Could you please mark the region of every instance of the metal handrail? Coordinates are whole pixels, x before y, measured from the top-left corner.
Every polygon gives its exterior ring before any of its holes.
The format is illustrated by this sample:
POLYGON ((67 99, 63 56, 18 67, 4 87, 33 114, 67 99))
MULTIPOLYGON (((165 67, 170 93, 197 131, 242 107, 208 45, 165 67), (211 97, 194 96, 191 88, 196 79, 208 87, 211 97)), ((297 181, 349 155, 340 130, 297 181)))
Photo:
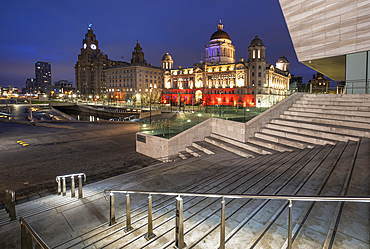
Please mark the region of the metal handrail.
POLYGON ((86 182, 86 174, 84 173, 77 173, 75 174, 71 174, 58 176, 56 177, 56 181, 57 183, 59 179, 65 177, 63 178, 67 177, 82 176, 83 174, 84 178, 84 182, 86 182))
POLYGON ((75 182, 74 177, 77 176, 78 176, 78 191, 79 197, 77 198, 83 198, 82 181, 82 176, 84 176, 84 182, 86 182, 86 174, 84 173, 74 173, 76 174, 71 174, 58 176, 56 177, 56 181, 58 184, 58 195, 61 195, 63 192, 63 196, 67 195, 66 194, 66 177, 70 177, 71 179, 71 197, 75 197, 75 182), (62 184, 63 186, 61 186, 61 181, 62 179, 62 184))
POLYGON ((287 195, 260 195, 238 194, 213 194, 205 193, 183 192, 172 192, 150 191, 121 190, 105 189, 104 192, 104 198, 108 201, 106 196, 106 192, 117 193, 123 193, 127 194, 132 193, 140 194, 157 195, 182 196, 195 196, 199 197, 222 198, 227 198, 242 199, 240 198, 255 199, 287 200, 296 201, 340 201, 363 202, 370 202, 370 196, 309 196, 287 195))
POLYGON ((20 217, 19 220, 20 228, 22 235, 21 242, 22 244, 22 248, 31 248, 29 247, 30 245, 32 249, 32 240, 27 239, 27 233, 25 232, 29 231, 27 232, 32 235, 32 236, 41 247, 41 248, 45 249, 49 249, 50 248, 41 238, 33 229, 25 220, 23 217, 20 217), (27 231, 23 230, 21 230, 25 228, 27 229, 27 231), (31 245, 27 244, 30 243, 31 245))
POLYGON ((148 195, 148 232, 144 235, 145 239, 150 240, 156 236, 153 232, 152 203, 152 195, 161 195, 176 196, 176 219, 175 248, 183 248, 187 245, 184 240, 183 205, 183 200, 180 196, 193 196, 198 197, 221 198, 222 200, 221 204, 220 243, 220 249, 225 249, 226 236, 225 229, 225 211, 226 207, 225 202, 225 198, 242 199, 248 199, 283 200, 288 201, 289 212, 288 213, 288 249, 292 249, 293 209, 293 201, 324 201, 347 202, 370 202, 370 196, 310 196, 288 195, 264 195, 242 194, 214 194, 206 193, 184 192, 174 192, 152 191, 120 190, 106 189, 104 191, 104 197, 107 201, 106 192, 110 192, 110 225, 115 225, 115 218, 114 193, 121 193, 126 194, 126 226, 124 229, 125 232, 130 232, 133 228, 131 225, 130 198, 131 193, 148 195))

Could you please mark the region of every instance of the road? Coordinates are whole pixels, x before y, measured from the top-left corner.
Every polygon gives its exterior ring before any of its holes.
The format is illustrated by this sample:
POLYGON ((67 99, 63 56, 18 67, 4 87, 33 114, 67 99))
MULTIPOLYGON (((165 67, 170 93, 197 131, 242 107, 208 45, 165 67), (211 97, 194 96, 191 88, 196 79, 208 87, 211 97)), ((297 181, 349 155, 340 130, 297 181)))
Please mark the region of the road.
POLYGON ((140 168, 154 162, 154 160, 136 152, 135 147, 135 135, 138 130, 138 124, 108 124, 86 123, 57 123, 61 127, 67 127, 71 129, 64 129, 34 126, 12 123, 0 122, 0 203, 3 199, 5 189, 15 190, 18 197, 47 188, 52 190, 56 188, 55 177, 59 175, 82 172, 87 174, 87 180, 99 179, 100 175, 115 175, 140 168))

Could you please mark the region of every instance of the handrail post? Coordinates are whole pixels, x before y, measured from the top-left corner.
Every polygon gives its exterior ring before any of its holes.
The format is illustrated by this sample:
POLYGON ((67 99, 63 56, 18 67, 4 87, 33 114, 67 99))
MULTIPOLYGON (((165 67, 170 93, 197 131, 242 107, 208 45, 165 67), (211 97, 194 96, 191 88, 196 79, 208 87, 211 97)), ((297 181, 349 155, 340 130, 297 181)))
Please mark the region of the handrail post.
POLYGON ((291 249, 292 247, 292 203, 293 205, 292 200, 289 200, 289 211, 288 228, 288 249, 291 249))
POLYGON ((78 199, 83 198, 82 182, 82 177, 80 174, 78 177, 79 182, 78 191, 78 196, 79 194, 78 198, 80 198, 78 199))
POLYGON ((110 226, 115 224, 115 212, 114 197, 114 193, 111 192, 110 195, 110 226))
POLYGON ((63 196, 67 195, 66 194, 66 182, 65 177, 62 178, 63 184, 62 182, 63 187, 62 185, 63 192, 63 196))
POLYGON ((183 200, 179 195, 176 199, 176 226, 175 241, 175 245, 174 247, 178 249, 184 248, 186 245, 186 243, 184 241, 184 237, 183 218, 183 200))
POLYGON ((134 228, 131 225, 130 207, 130 196, 127 192, 126 197, 126 227, 124 229, 125 232, 128 232, 132 230, 134 228))
POLYGON ((27 232, 26 237, 27 245, 27 249, 33 249, 32 236, 33 235, 29 232, 27 232))
POLYGON ((61 180, 59 176, 57 181, 58 185, 58 195, 61 195, 61 180))
POLYGON ((221 219, 220 236, 220 249, 225 249, 225 200, 226 199, 222 198, 221 207, 221 219))
POLYGON ((6 212, 9 212, 9 194, 8 190, 5 190, 5 208, 6 212))
POLYGON ((8 198, 9 198, 10 203, 9 204, 9 217, 12 219, 10 220, 15 220, 16 218, 15 201, 15 191, 13 190, 11 190, 8 198))
POLYGON ((27 249, 27 230, 24 224, 21 223, 21 249, 27 249))
POLYGON ((71 197, 75 197, 75 181, 74 176, 71 176, 71 197))
POLYGON ((148 200, 148 233, 144 235, 144 238, 147 240, 149 240, 155 237, 156 236, 153 232, 152 214, 152 197, 153 196, 149 195, 148 200))

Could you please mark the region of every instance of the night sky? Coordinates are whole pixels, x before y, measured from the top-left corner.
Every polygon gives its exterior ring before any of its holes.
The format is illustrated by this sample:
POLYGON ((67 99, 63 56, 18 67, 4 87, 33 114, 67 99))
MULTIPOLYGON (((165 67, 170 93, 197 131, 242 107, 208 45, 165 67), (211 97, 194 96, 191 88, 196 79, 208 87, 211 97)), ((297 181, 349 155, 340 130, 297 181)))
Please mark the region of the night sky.
POLYGON ((19 87, 25 87, 26 78, 35 78, 34 67, 35 61, 43 61, 50 62, 52 67, 52 83, 59 80, 64 79, 74 82, 74 66, 81 48, 84 36, 90 22, 99 42, 99 48, 112 60, 122 60, 130 62, 132 51, 138 39, 145 53, 145 58, 151 65, 160 66, 160 60, 165 53, 169 52, 173 58, 175 68, 179 65, 183 67, 191 66, 201 58, 204 48, 213 32, 217 31, 217 24, 221 18, 225 31, 229 34, 236 49, 236 58, 247 58, 247 48, 256 34, 260 37, 266 47, 266 61, 274 65, 282 53, 289 59, 291 74, 303 76, 303 81, 307 82, 315 72, 298 62, 278 0, 194 1, 87 1, 83 0, 75 1, 19 1, 3 0, 0 9, 0 29, 1 33, 0 46, 0 86, 13 85, 19 87))

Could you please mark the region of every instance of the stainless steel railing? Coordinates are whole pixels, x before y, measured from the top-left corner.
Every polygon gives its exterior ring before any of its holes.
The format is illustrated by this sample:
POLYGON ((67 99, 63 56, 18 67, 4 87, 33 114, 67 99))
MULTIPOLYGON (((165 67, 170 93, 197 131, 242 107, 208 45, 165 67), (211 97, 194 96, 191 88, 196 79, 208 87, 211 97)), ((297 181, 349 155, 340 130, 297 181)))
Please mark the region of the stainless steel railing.
POLYGON ((24 249, 33 248, 33 244, 32 239, 33 237, 36 242, 37 244, 36 243, 35 249, 43 248, 44 249, 49 249, 49 245, 48 247, 46 244, 41 238, 25 220, 24 218, 20 217, 19 220, 20 227, 21 233, 21 248, 24 249))
POLYGON ((148 232, 143 236, 148 240, 152 239, 156 235, 153 233, 152 212, 152 195, 159 195, 176 196, 176 225, 175 246, 178 248, 182 248, 186 246, 184 239, 183 212, 183 201, 181 196, 206 197, 209 198, 222 198, 221 205, 221 215, 220 244, 220 248, 225 249, 225 198, 240 199, 254 199, 277 200, 284 200, 289 201, 288 224, 288 249, 292 249, 292 217, 293 201, 319 201, 324 202, 328 201, 335 202, 370 202, 370 196, 309 196, 287 195, 260 195, 238 194, 218 194, 202 193, 180 192, 139 191, 131 190, 120 190, 106 189, 104 192, 104 198, 108 201, 106 194, 109 191, 110 201, 110 225, 115 225, 115 219, 114 193, 122 193, 126 194, 126 224, 125 231, 127 232, 133 229, 131 225, 130 202, 130 194, 144 194, 148 195, 148 232))
POLYGON ((78 176, 78 199, 83 198, 82 179, 82 175, 84 178, 84 182, 86 182, 86 175, 83 173, 78 173, 76 174, 71 174, 59 176, 56 177, 56 181, 58 184, 58 195, 61 195, 61 193, 64 197, 66 194, 66 178, 70 177, 71 179, 71 197, 75 197, 75 182, 74 177, 77 176, 78 176), (62 182, 62 187, 61 184, 61 180, 62 182))
POLYGON ((11 219, 11 220, 15 220, 16 218, 15 201, 15 191, 13 190, 5 190, 5 208, 6 212, 8 212, 11 219))

